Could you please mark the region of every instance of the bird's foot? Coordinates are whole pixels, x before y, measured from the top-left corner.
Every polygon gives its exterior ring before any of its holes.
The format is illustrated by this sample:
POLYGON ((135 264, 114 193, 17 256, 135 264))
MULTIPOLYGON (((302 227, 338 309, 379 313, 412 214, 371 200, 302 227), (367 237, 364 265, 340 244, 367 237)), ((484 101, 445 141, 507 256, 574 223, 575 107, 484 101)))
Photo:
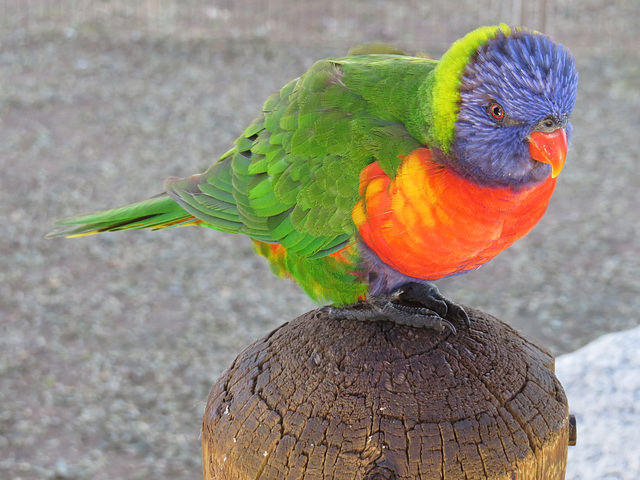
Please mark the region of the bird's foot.
POLYGON ((404 285, 399 288, 392 294, 397 297, 396 306, 414 308, 416 307, 429 310, 444 319, 454 322, 461 322, 469 328, 470 322, 468 315, 462 306, 450 300, 442 295, 434 284, 430 283, 422 283, 412 282, 404 285))
POLYGON ((364 321, 391 321, 397 324, 421 328, 431 329, 441 332, 448 330, 453 333, 458 333, 453 322, 462 322, 467 326, 471 325, 468 316, 462 307, 442 296, 435 285, 428 283, 416 283, 412 282, 404 285, 389 295, 373 295, 366 301, 345 308, 329 307, 330 316, 336 318, 343 318, 364 321))

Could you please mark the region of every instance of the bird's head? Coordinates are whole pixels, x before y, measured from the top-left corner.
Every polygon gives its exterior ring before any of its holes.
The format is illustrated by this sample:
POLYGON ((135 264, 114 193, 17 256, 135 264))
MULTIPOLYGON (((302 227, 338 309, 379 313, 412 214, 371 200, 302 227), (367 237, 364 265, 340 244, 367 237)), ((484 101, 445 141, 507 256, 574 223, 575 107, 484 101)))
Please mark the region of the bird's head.
POLYGON ((498 186, 524 187, 541 182, 550 175, 557 176, 562 169, 571 135, 570 115, 575 103, 578 77, 573 56, 563 47, 540 33, 519 28, 514 29, 502 24, 496 27, 482 27, 472 32, 454 44, 444 56, 434 72, 431 93, 432 139, 443 152, 443 161, 461 175, 479 184, 498 186))

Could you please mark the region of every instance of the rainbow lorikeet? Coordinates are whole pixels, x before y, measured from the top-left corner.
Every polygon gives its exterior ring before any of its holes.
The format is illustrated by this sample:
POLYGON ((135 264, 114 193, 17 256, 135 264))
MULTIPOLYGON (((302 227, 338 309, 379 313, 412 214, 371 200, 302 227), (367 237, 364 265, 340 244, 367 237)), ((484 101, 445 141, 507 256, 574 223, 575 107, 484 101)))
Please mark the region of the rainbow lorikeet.
POLYGON ((293 278, 314 300, 330 300, 338 307, 369 297, 379 300, 377 307, 356 314, 366 319, 380 318, 380 312, 401 323, 454 329, 451 320, 469 321, 463 309, 441 295, 431 281, 477 269, 531 230, 543 215, 566 157, 571 131, 569 118, 575 103, 578 77, 574 59, 565 48, 538 32, 503 25, 478 28, 453 44, 440 61, 408 54, 389 46, 373 45, 353 49, 347 57, 322 60, 267 99, 259 116, 248 126, 229 151, 203 173, 184 178, 169 178, 163 193, 131 205, 58 221, 64 227, 48 235, 73 237, 109 231, 199 225, 252 238, 257 252, 267 258, 277 274, 293 278))

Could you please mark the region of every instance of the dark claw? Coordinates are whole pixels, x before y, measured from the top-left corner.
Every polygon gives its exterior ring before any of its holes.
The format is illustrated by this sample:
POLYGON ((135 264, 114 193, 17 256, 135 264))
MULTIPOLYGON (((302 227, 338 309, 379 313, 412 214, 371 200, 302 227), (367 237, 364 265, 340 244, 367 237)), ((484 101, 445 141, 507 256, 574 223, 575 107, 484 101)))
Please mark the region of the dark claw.
POLYGON ((374 295, 367 300, 345 308, 328 307, 330 317, 363 321, 391 321, 397 324, 421 328, 431 329, 441 332, 448 330, 454 334, 458 332, 453 322, 464 323, 467 327, 471 324, 469 318, 464 308, 442 296, 435 285, 428 283, 407 283, 398 289, 390 295, 374 295))
POLYGON ((450 315, 448 316, 459 322, 463 322, 467 328, 471 326, 471 322, 467 313, 464 308, 457 304, 452 303, 449 307, 450 315))
POLYGON ((448 309, 447 301, 440 293, 435 285, 431 284, 408 283, 399 288, 395 293, 400 304, 416 304, 425 307, 443 318, 447 317, 448 309))
POLYGON ((444 319, 455 322, 462 322, 469 328, 470 322, 468 315, 463 307, 453 302, 442 295, 434 284, 428 283, 407 283, 399 288, 395 294, 397 299, 394 303, 414 305, 428 309, 444 319))

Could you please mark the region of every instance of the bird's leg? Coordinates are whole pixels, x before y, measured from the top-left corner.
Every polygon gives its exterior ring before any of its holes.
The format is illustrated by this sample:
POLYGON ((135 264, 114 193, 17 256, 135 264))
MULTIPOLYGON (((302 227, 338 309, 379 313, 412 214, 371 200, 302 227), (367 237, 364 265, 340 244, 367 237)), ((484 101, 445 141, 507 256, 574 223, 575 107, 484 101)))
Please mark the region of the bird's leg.
POLYGON ((441 332, 447 330, 455 334, 456 330, 453 322, 462 322, 469 327, 470 322, 467 314, 461 306, 449 300, 442 296, 436 286, 430 283, 423 283, 411 282, 403 285, 389 295, 373 295, 368 300, 346 308, 329 307, 331 316, 335 318, 343 318, 364 321, 378 321, 387 320, 398 324, 421 328, 433 329, 441 332))

